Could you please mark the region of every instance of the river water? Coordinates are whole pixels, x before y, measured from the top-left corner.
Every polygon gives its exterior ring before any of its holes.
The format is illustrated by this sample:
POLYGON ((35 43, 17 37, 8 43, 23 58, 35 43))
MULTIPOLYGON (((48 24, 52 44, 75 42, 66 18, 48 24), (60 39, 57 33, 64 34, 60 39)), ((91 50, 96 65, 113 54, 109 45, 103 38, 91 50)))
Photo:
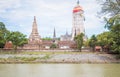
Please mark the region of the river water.
POLYGON ((120 77, 120 64, 0 64, 0 77, 120 77))

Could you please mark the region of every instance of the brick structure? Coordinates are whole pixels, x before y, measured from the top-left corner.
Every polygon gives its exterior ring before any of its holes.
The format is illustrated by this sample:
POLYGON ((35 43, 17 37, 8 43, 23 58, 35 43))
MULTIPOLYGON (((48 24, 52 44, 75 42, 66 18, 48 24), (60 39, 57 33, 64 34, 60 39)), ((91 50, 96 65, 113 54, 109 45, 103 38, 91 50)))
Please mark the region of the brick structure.
POLYGON ((4 49, 13 49, 13 45, 11 41, 9 41, 5 43, 4 49))
POLYGON ((40 49, 42 44, 42 41, 40 35, 39 35, 37 26, 36 17, 34 15, 34 19, 32 27, 32 31, 29 37, 28 44, 25 44, 23 47, 23 49, 40 49))

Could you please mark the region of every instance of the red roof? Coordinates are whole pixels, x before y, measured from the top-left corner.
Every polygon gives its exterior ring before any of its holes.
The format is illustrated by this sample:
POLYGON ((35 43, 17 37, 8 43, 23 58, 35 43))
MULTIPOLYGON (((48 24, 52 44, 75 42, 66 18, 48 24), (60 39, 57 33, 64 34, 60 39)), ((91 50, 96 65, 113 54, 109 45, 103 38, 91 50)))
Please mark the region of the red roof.
POLYGON ((81 6, 77 6, 73 9, 73 13, 80 12, 78 11, 83 11, 82 7, 81 6))

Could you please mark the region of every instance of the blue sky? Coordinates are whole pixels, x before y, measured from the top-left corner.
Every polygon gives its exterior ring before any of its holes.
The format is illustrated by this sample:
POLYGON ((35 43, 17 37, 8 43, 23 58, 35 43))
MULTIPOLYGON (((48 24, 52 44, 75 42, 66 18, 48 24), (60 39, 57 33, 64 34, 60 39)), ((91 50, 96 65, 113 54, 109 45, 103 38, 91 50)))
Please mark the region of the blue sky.
MULTIPOLYGON (((0 22, 4 22, 7 28, 8 29, 12 31, 19 31, 27 35, 28 38, 30 34, 32 29, 33 17, 36 16, 37 20, 38 27, 39 33, 43 39, 43 37, 52 37, 53 35, 54 26, 56 29, 56 34, 58 38, 60 35, 64 35, 66 32, 67 30, 70 35, 72 28, 72 11, 73 9, 76 5, 77 0, 0 0, 0 22)), ((100 5, 95 1, 97 0, 80 0, 80 4, 83 8, 86 21, 84 23, 85 31, 87 36, 89 37, 94 34, 98 34, 103 32, 104 30, 105 32, 104 25, 104 24, 102 20, 98 17, 97 12, 101 11, 100 10, 100 5)))

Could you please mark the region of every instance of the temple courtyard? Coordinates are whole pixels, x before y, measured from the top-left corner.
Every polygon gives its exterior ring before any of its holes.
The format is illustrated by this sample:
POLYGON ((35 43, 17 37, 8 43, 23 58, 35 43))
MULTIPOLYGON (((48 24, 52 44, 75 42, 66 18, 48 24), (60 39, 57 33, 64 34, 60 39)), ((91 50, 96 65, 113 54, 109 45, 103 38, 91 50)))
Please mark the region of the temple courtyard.
POLYGON ((104 52, 58 52, 60 51, 56 52, 55 51, 53 52, 46 52, 48 51, 40 52, 36 51, 32 52, 31 50, 31 52, 27 51, 28 52, 16 52, 18 53, 8 52, 0 53, 0 63, 120 63, 120 60, 117 60, 116 57, 118 55, 108 54, 104 52))

